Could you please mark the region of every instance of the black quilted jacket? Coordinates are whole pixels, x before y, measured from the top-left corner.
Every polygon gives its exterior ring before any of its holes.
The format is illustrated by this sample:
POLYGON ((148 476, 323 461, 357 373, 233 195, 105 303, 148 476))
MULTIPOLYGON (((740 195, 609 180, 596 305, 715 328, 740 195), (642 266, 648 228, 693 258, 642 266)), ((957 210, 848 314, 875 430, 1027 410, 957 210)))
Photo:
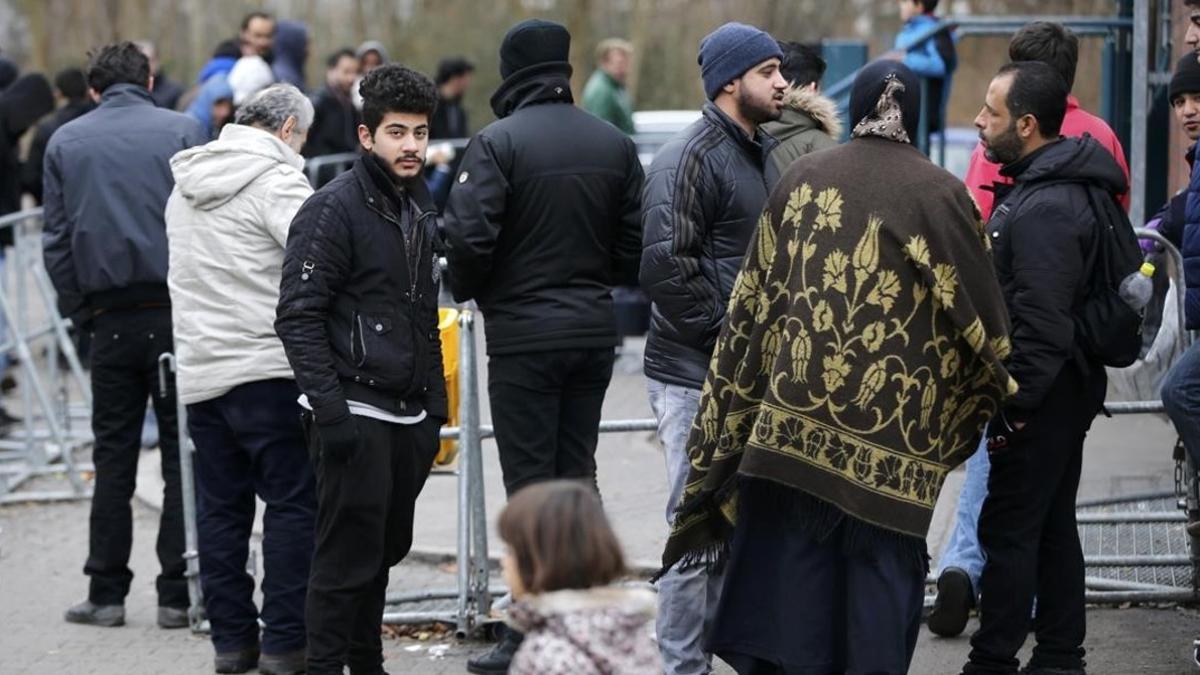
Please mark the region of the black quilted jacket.
POLYGON ((423 181, 419 178, 405 185, 405 196, 401 198, 382 168, 368 154, 309 198, 292 221, 283 268, 276 326, 300 389, 306 394, 318 423, 332 424, 349 415, 347 400, 365 402, 400 415, 414 415, 424 409, 431 417, 447 417, 437 306, 439 272, 436 263, 435 211, 423 181))
POLYGON ((754 139, 716 106, 710 102, 704 106, 702 117, 665 145, 655 157, 647 176, 643 197, 643 248, 639 280, 653 301, 651 323, 645 350, 645 374, 658 381, 701 389, 728 302, 744 254, 769 193, 778 178, 777 169, 765 159, 778 142, 760 129, 754 139))

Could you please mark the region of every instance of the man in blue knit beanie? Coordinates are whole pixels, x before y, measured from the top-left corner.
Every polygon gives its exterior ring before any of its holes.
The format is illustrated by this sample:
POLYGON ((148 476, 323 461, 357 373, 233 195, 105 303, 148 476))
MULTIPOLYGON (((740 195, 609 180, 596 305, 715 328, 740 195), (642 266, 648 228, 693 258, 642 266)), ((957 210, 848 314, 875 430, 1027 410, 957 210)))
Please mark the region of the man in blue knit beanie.
MULTIPOLYGON (((786 82, 780 72, 781 49, 774 39, 758 28, 729 22, 701 41, 698 60, 708 100, 700 118, 665 145, 656 156, 648 172, 643 197, 643 248, 639 279, 654 303, 645 352, 645 370, 650 401, 658 423, 658 434, 665 451, 670 492, 665 516, 671 523, 688 474, 687 436, 698 409, 701 389, 741 260, 779 171, 766 158, 777 142, 758 126, 781 117, 786 82)), ((712 671, 706 646, 723 579, 710 565, 680 563, 665 573, 659 581, 658 639, 667 675, 703 675, 712 671)))

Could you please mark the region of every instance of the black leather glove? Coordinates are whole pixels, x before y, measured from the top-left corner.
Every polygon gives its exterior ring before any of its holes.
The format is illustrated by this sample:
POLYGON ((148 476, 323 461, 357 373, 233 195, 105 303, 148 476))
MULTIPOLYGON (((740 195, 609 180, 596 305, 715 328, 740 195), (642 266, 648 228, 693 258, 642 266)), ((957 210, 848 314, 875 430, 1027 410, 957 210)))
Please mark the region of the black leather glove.
POLYGON ((1027 424, 1028 414, 1024 411, 1008 408, 1002 408, 989 422, 986 433, 987 437, 987 449, 990 454, 1005 451, 1010 447, 1013 437, 1023 431, 1027 424))
POLYGON ((352 414, 340 421, 332 424, 317 424, 321 447, 321 454, 326 460, 344 464, 349 462, 357 452, 361 441, 357 426, 352 414))

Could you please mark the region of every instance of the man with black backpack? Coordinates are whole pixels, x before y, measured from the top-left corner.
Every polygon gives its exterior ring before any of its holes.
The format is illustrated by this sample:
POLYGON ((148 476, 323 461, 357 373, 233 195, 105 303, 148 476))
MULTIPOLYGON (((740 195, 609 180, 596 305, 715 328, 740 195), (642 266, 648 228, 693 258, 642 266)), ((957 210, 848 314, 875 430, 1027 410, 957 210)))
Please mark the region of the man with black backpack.
POLYGON ((1002 189, 988 229, 994 248, 994 262, 1012 322, 1013 351, 1005 365, 1021 387, 988 426, 988 451, 992 466, 978 531, 987 559, 981 581, 981 620, 964 673, 1014 673, 1019 665, 1016 656, 1027 637, 1035 596, 1038 602, 1034 622, 1037 643, 1025 673, 1084 674, 1084 569, 1074 510, 1086 433, 1103 403, 1106 384, 1105 366, 1136 358, 1140 314, 1117 297, 1116 285, 1140 263, 1136 239, 1116 198, 1126 190, 1126 179, 1112 155, 1091 137, 1061 138, 1060 129, 1066 109, 1067 84, 1053 67, 1039 62, 1018 62, 1005 65, 991 82, 984 107, 974 121, 989 159, 1004 165, 1001 173, 1015 183, 1002 189))

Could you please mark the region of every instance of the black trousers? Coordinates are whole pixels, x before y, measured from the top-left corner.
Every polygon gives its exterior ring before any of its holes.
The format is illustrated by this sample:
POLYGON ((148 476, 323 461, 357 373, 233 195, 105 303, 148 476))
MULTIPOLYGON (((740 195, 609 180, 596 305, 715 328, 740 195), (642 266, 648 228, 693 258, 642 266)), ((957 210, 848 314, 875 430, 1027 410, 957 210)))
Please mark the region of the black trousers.
POLYGON ((361 439, 360 448, 346 464, 321 457, 319 436, 310 415, 305 415, 310 453, 314 458, 318 499, 315 546, 306 605, 308 643, 307 662, 309 675, 341 674, 346 664, 353 675, 376 675, 382 672, 381 623, 390 568, 401 561, 411 548, 415 502, 424 485, 438 450, 438 433, 444 420, 429 418, 417 425, 398 425, 363 417, 355 417, 361 439))
POLYGON ((741 675, 902 675, 908 671, 919 633, 924 595, 924 564, 900 546, 898 536, 879 537, 869 546, 850 547, 852 522, 847 516, 829 533, 820 535, 796 520, 798 514, 783 507, 779 495, 791 489, 751 478, 740 483, 738 517, 727 563, 719 607, 706 646, 741 675))
POLYGON ((253 600, 254 580, 245 570, 258 495, 266 504, 263 521, 263 590, 261 647, 264 653, 279 654, 305 648, 304 605, 312 555, 316 510, 315 484, 301 424, 298 388, 293 380, 275 379, 243 384, 217 398, 188 406, 188 427, 196 448, 196 470, 199 547, 202 587, 215 650, 220 654, 259 645, 259 612, 253 600))
POLYGON ((1008 446, 990 452, 991 468, 986 496, 979 521, 979 538, 987 559, 981 578, 981 627, 971 639, 972 651, 964 673, 1016 673, 1019 664, 1016 656, 1026 639, 1035 596, 1037 600, 1033 626, 1037 642, 1030 661, 1031 666, 1070 669, 1082 667, 1086 631, 1084 565, 1075 516, 1075 500, 1080 477, 1085 436, 1104 399, 1106 380, 1103 370, 1097 366, 1086 376, 1073 364, 1066 365, 1040 407, 1020 432, 1006 434, 1008 446))
POLYGON ((530 483, 559 478, 571 478, 595 481, 596 469, 595 455, 602 404, 612 375, 614 352, 613 348, 604 348, 490 356, 488 386, 492 416, 506 491, 509 496, 530 483))
POLYGON ((105 312, 94 319, 92 341, 92 377, 95 484, 90 517, 89 555, 83 571, 90 577, 89 600, 99 605, 123 604, 134 575, 128 566, 132 540, 131 500, 134 496, 142 430, 148 398, 152 400, 159 427, 162 471, 165 486, 156 549, 162 571, 156 581, 159 606, 187 608, 188 600, 183 556, 184 542, 176 402, 173 378, 168 378, 168 392, 159 392, 158 357, 173 350, 170 308, 105 312))

